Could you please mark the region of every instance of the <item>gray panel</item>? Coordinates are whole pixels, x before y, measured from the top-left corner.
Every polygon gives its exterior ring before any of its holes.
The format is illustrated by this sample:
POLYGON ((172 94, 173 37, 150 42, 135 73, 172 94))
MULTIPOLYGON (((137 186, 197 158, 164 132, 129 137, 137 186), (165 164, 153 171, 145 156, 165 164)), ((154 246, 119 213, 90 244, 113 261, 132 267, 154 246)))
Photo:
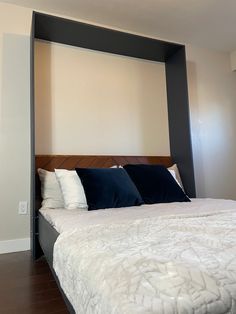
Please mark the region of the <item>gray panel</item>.
POLYGON ((40 213, 38 214, 39 242, 46 258, 51 267, 53 266, 53 250, 55 242, 59 234, 50 224, 40 213))
POLYGON ((166 75, 167 91, 168 109, 169 129, 170 145, 171 155, 173 159, 178 165, 185 190, 190 197, 196 197, 194 174, 192 151, 191 139, 190 124, 189 109, 188 94, 187 81, 186 62, 185 47, 182 47, 166 61, 166 75))
POLYGON ((182 45, 149 38, 127 33, 105 28, 57 17, 39 13, 35 13, 35 38, 86 48, 111 53, 134 57, 156 61, 163 62, 171 55, 177 51, 182 45))
POLYGON ((39 241, 51 270, 59 288, 67 307, 69 311, 69 313, 74 314, 75 312, 71 304, 67 298, 65 294, 60 285, 60 283, 56 274, 53 268, 53 250, 55 242, 59 234, 50 224, 39 212, 38 220, 39 232, 39 241))

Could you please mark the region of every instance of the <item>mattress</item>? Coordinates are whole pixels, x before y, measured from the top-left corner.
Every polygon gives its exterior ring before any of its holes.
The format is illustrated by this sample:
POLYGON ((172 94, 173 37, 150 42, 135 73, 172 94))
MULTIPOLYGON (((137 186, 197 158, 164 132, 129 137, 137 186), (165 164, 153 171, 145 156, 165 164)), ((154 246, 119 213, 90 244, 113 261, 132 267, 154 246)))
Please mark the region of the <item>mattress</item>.
POLYGON ((54 255, 53 266, 63 290, 77 313, 124 314, 140 313, 171 314, 195 314, 210 313, 215 314, 236 313, 236 202, 226 200, 198 199, 188 203, 178 203, 147 205, 136 207, 100 210, 91 212, 41 209, 41 213, 60 233, 54 247, 54 255))
POLYGON ((133 207, 117 208, 112 208, 108 209, 91 211, 83 210, 67 210, 63 208, 55 209, 45 208, 41 208, 40 212, 49 223, 60 233, 67 231, 71 231, 94 224, 116 224, 121 222, 130 221, 137 219, 157 217, 161 218, 162 217, 177 215, 183 216, 200 215, 210 215, 220 211, 226 211, 235 207, 235 201, 219 199, 192 199, 191 202, 159 204, 137 206, 133 207))

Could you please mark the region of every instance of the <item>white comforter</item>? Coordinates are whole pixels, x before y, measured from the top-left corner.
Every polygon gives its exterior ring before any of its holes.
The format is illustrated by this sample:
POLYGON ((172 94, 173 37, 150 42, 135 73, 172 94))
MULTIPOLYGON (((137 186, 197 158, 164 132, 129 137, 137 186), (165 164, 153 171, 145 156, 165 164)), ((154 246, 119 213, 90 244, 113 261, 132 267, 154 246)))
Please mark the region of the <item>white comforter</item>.
POLYGON ((54 245, 54 268, 64 291, 77 313, 86 314, 98 313, 102 314, 160 313, 166 314, 209 313, 215 314, 226 313, 236 313, 236 202, 219 200, 201 200, 190 203, 146 206, 146 212, 141 208, 133 208, 121 210, 108 210, 90 214, 92 218, 89 224, 89 213, 79 215, 78 223, 71 230, 62 232, 54 245), (111 223, 112 211, 114 212, 115 223, 111 223), (171 208, 167 215, 163 209, 171 208), (130 210, 135 218, 130 218, 130 210), (87 221, 87 225, 83 222, 83 217, 87 221))

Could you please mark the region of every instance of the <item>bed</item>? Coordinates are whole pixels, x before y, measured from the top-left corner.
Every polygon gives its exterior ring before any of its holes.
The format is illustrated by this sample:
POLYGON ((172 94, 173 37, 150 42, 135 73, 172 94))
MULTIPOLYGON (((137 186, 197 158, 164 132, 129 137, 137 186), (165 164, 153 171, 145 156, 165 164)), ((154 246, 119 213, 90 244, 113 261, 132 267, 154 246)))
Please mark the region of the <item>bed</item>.
MULTIPOLYGON (((41 209, 37 212, 39 242, 51 268, 61 287, 69 309, 71 313, 161 313, 165 314, 176 313, 236 313, 236 202, 231 200, 193 199, 192 202, 147 205, 94 211, 66 211, 62 209, 41 209)), ((163 164, 168 167, 172 164, 171 157, 146 157, 42 156, 37 156, 36 161, 36 167, 52 170, 59 168, 72 169, 79 165, 86 167, 110 167, 116 164, 139 163, 163 164)))
POLYGON ((167 156, 99 156, 91 155, 93 156, 83 155, 36 155, 35 162, 35 198, 34 202, 33 223, 32 229, 33 231, 33 240, 36 252, 36 257, 40 257, 44 253, 51 267, 52 266, 53 246, 59 234, 40 214, 39 210, 41 207, 42 198, 41 197, 41 185, 38 174, 37 169, 42 168, 49 171, 54 171, 55 168, 67 169, 69 170, 74 169, 78 166, 91 168, 93 167, 104 168, 111 167, 114 165, 123 165, 129 163, 134 163, 161 164, 169 168, 173 163, 171 157, 167 156))

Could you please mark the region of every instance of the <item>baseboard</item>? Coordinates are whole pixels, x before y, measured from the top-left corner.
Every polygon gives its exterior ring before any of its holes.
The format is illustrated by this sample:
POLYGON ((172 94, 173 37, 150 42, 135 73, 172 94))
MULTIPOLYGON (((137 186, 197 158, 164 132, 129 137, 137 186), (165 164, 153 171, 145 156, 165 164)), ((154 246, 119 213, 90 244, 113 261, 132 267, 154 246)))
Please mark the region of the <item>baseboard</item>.
POLYGON ((30 250, 30 238, 25 238, 21 239, 16 239, 12 240, 0 241, 0 254, 16 252, 30 250))

